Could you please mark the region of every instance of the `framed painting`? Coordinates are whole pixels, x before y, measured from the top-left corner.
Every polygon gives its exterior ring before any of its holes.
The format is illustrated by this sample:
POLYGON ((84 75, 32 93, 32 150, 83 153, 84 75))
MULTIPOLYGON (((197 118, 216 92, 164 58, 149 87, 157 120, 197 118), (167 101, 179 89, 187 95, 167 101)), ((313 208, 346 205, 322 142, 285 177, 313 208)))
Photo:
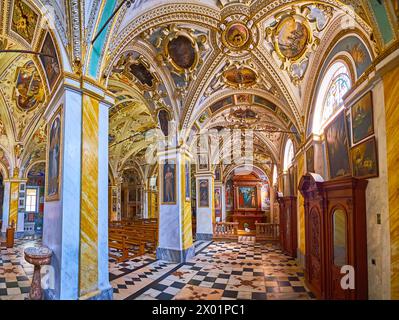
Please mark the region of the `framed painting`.
POLYGON ((198 155, 198 160, 197 167, 199 171, 205 171, 209 170, 208 161, 208 156, 203 154, 204 155, 198 155))
POLYGON ((10 29, 23 39, 30 45, 31 45, 37 29, 39 16, 37 12, 26 2, 21 0, 15 0, 14 2, 10 29))
POLYGON ((233 186, 233 182, 230 178, 226 183, 226 208, 227 210, 231 210, 233 208, 234 196, 233 192, 234 188, 233 186))
POLYGON ((373 137, 359 144, 351 149, 352 172, 354 177, 359 178, 371 178, 379 176, 378 159, 376 142, 375 137, 373 137))
POLYGON ((176 160, 166 160, 161 167, 161 175, 160 175, 162 187, 162 204, 171 205, 176 204, 176 160))
POLYGON ((371 90, 357 102, 353 105, 351 109, 352 127, 352 131, 353 143, 355 144, 361 141, 370 136, 374 133, 373 105, 372 102, 372 95, 371 90))
POLYGON ((216 165, 215 168, 215 181, 221 181, 221 167, 220 165, 216 165))
POLYGON ((351 170, 349 158, 348 139, 347 135, 345 115, 342 111, 325 129, 324 133, 326 142, 327 156, 329 175, 330 179, 347 176, 351 175, 351 170))
POLYGON ((200 179, 199 182, 199 207, 209 207, 209 180, 207 179, 200 179))
POLYGON ((48 125, 47 157, 46 184, 46 202, 55 201, 60 199, 61 184, 62 158, 62 125, 63 127, 62 118, 62 110, 63 106, 60 106, 58 110, 54 115, 50 121, 48 125))
POLYGON ((221 192, 222 192, 220 187, 216 187, 215 190, 215 197, 214 201, 215 207, 216 210, 220 210, 221 208, 221 192))
POLYGON ((187 159, 185 162, 185 197, 187 201, 189 201, 191 197, 191 165, 189 161, 187 159))
POLYGON ((315 173, 314 156, 314 147, 312 144, 306 151, 306 168, 307 172, 315 173))
POLYGON ((241 186, 237 188, 238 194, 238 209, 251 209, 256 210, 257 206, 257 188, 254 186, 241 186))

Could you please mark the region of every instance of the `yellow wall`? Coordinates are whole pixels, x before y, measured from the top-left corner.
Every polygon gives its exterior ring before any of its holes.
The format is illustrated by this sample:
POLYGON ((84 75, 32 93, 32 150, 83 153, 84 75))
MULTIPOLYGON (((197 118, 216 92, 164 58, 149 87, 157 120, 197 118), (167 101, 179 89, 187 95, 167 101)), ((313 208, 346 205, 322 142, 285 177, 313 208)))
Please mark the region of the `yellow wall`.
POLYGON ((390 218, 391 252, 391 299, 399 299, 399 187, 399 147, 398 149, 399 134, 399 68, 396 69, 388 73, 383 77, 385 96, 386 128, 387 144, 388 179, 389 206, 390 218))
POLYGON ((18 216, 18 212, 19 192, 19 182, 11 182, 10 191, 10 195, 9 218, 8 222, 10 226, 13 220, 15 223, 15 229, 17 229, 18 216))

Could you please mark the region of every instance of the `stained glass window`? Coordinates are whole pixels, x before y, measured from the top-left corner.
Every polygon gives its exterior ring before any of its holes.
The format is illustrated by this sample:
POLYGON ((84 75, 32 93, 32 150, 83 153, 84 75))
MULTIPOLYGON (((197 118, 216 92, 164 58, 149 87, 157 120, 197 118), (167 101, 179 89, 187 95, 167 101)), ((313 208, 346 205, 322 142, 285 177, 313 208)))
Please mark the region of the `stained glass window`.
POLYGON ((349 90, 351 86, 351 81, 346 67, 342 63, 341 65, 335 72, 331 78, 324 100, 323 105, 322 122, 323 124, 330 119, 330 118, 343 104, 343 97, 349 90))

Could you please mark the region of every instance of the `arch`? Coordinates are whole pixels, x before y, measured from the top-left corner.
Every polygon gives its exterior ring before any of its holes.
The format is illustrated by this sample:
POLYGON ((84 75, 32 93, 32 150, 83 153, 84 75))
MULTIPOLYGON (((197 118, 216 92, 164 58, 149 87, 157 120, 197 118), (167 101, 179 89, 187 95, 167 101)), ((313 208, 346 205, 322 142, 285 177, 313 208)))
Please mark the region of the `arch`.
POLYGON ((287 139, 286 143, 285 144, 283 162, 283 170, 286 171, 290 168, 293 162, 294 156, 294 147, 293 143, 291 139, 287 139))
POLYGON ((1 173, 3 177, 3 181, 4 179, 8 179, 9 177, 9 173, 7 168, 5 164, 2 164, 4 163, 0 161, 0 173, 1 173))
POLYGON ((236 169, 244 168, 248 171, 252 170, 260 179, 265 181, 266 180, 270 182, 271 181, 269 175, 266 173, 267 172, 258 166, 251 164, 252 165, 238 164, 233 166, 232 166, 225 172, 227 173, 223 175, 223 179, 222 180, 224 184, 236 169))
POLYGON ((45 165, 46 161, 44 160, 38 160, 34 162, 32 162, 32 163, 28 165, 28 167, 24 170, 23 177, 27 179, 30 171, 32 170, 32 168, 39 164, 44 163, 45 165))
POLYGON ((335 60, 322 77, 319 89, 313 114, 312 132, 316 134, 320 134, 326 123, 337 113, 343 108, 343 97, 348 92, 352 85, 352 80, 353 78, 345 61, 341 60, 335 60))

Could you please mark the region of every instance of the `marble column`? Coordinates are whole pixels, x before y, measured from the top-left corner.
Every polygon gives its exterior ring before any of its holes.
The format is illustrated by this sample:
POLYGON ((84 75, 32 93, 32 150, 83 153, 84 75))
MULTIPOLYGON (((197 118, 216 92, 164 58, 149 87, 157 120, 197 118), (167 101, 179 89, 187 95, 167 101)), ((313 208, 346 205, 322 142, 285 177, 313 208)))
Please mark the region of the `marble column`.
POLYGON ((186 175, 186 167, 190 168, 190 162, 191 156, 184 147, 174 148, 163 150, 158 152, 159 178, 159 218, 159 246, 156 253, 158 259, 179 263, 184 262, 191 258, 195 255, 195 249, 193 244, 191 211, 190 192, 186 187, 186 176, 190 177, 189 171, 186 175))
MULTIPOLYGON (((58 89, 45 114, 45 118, 50 127, 55 116, 61 114, 61 128, 59 189, 56 196, 49 197, 46 193, 44 210, 43 243, 53 250, 52 265, 54 272, 54 286, 45 289, 45 298, 50 299, 77 300, 98 299, 112 299, 112 288, 109 282, 108 271, 108 109, 114 100, 99 87, 80 79, 66 79, 65 84, 58 89)), ((49 172, 46 172, 46 181, 49 177, 49 172)))
POLYGON ((196 210, 197 214, 196 219, 197 226, 196 227, 196 240, 212 240, 213 234, 213 224, 215 223, 214 200, 214 174, 211 172, 205 172, 201 173, 197 172, 196 176, 196 183, 197 195, 196 210), (206 191, 208 195, 208 202, 206 200, 206 191), (204 195, 201 201, 201 194, 204 195))
POLYGON ((3 224, 1 232, 5 233, 8 226, 14 222, 15 230, 15 237, 18 238, 22 237, 24 234, 24 225, 25 203, 25 199, 26 179, 19 179, 18 174, 13 178, 4 180, 4 187, 3 210, 3 224))

